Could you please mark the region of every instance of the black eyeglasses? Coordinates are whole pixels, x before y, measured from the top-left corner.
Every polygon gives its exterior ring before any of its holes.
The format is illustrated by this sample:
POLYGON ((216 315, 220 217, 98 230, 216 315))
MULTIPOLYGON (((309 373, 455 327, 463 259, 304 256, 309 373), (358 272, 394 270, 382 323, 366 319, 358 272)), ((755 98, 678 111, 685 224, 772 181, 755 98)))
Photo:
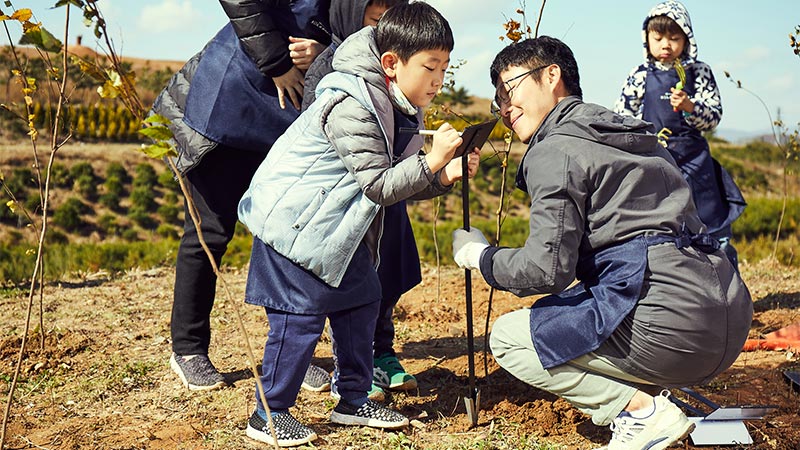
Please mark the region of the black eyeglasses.
POLYGON ((521 84, 525 77, 545 68, 551 66, 548 64, 530 70, 514 77, 506 81, 502 81, 502 85, 503 89, 498 88, 491 105, 491 113, 499 118, 501 106, 510 102, 514 91, 521 84), (518 79, 520 80, 515 86, 510 87, 511 82, 518 79))

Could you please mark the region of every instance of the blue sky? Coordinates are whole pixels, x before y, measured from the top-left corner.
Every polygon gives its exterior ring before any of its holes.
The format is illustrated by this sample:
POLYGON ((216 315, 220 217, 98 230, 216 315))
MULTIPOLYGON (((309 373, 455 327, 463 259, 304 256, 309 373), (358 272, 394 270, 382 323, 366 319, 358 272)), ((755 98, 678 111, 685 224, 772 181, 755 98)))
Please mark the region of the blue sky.
MULTIPOLYGON (((725 135, 732 130, 750 133, 766 132, 769 128, 769 119, 759 100, 735 86, 724 75, 725 70, 762 98, 775 119, 778 108, 785 123, 796 129, 800 120, 800 58, 791 52, 788 36, 800 22, 800 3, 796 0, 771 0, 760 2, 740 0, 684 0, 691 15, 699 49, 699 59, 712 67, 721 90, 724 112, 719 134, 725 135)), ((556 37, 566 42, 573 50, 578 61, 585 100, 611 107, 618 96, 623 82, 631 69, 642 61, 641 24, 648 11, 656 2, 637 0, 550 0, 546 3, 539 33, 556 37)), ((105 15, 118 50, 123 55, 156 59, 185 60, 198 51, 227 20, 216 0, 100 0, 99 6, 105 15)), ((507 18, 522 19, 515 11, 524 5, 518 0, 427 0, 447 17, 454 31, 456 43, 452 59, 467 61, 455 74, 455 82, 476 96, 491 97, 493 89, 488 80, 488 67, 496 53, 509 42, 498 39, 504 32, 502 25, 507 18)), ((64 8, 48 11, 55 0, 16 0, 13 6, 31 8, 48 29, 59 37, 63 36, 64 8)), ((91 45, 92 32, 82 25, 80 16, 74 8, 70 35, 84 35, 84 45, 91 45)), ((526 0, 524 7, 529 24, 533 27, 541 5, 539 1, 526 0)))

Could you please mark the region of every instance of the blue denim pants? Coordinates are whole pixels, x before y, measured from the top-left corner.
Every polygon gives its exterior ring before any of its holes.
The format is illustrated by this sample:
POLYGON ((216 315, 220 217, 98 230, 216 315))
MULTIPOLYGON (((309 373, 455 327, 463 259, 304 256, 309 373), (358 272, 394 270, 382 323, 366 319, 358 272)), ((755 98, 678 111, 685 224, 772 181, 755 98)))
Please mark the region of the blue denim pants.
MULTIPOLYGON (((291 313, 265 308, 270 327, 264 350, 261 381, 270 410, 285 410, 294 405, 305 374, 309 366, 318 340, 324 329, 326 317, 330 322, 331 334, 337 343, 335 350, 339 373, 336 390, 344 401, 353 400, 366 397, 372 382, 373 363, 372 346, 376 320, 381 302, 375 301, 362 306, 329 314, 305 315, 291 313)), ((264 409, 256 391, 256 403, 259 410, 264 409)))

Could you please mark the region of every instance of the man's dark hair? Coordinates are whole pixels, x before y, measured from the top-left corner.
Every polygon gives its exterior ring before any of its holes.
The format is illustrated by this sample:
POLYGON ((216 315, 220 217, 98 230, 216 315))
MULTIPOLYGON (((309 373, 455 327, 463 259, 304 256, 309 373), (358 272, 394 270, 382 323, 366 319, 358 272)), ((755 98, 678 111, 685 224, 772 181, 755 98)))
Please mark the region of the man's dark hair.
POLYGON ((454 44, 452 32, 448 22, 436 9, 426 3, 420 2, 395 5, 387 10, 378 22, 376 32, 376 41, 380 53, 391 51, 397 54, 401 61, 406 62, 416 53, 428 50, 439 50, 452 51, 454 44))
POLYGON ((686 39, 686 34, 677 22, 665 15, 658 15, 660 16, 655 16, 650 19, 647 24, 647 32, 655 32, 664 35, 669 35, 678 34, 684 36, 686 39))
MULTIPOLYGON (((499 52, 493 61, 490 71, 490 77, 493 85, 496 85, 500 73, 512 66, 525 67, 531 69, 542 66, 553 64, 559 65, 561 72, 561 78, 567 91, 571 95, 582 96, 579 74, 577 63, 570 48, 560 40, 547 36, 542 36, 535 38, 529 38, 509 45, 499 52)), ((534 79, 538 82, 538 77, 534 79)))

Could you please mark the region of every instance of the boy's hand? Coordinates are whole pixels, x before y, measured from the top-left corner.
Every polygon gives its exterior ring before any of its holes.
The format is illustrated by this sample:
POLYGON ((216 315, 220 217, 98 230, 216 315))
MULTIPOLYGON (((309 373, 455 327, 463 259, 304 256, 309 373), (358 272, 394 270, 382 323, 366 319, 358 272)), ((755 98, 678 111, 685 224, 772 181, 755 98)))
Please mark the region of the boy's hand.
POLYGON ((289 54, 294 65, 299 69, 303 71, 307 70, 316 57, 325 49, 325 46, 312 39, 291 37, 290 35, 289 40, 289 54))
POLYGON ((692 113, 694 109, 694 104, 689 98, 687 93, 683 90, 674 88, 670 88, 671 94, 670 99, 670 103, 674 111, 684 111, 690 113, 692 113))
POLYGON ((273 81, 277 89, 279 104, 282 109, 286 109, 286 102, 285 97, 287 93, 290 100, 296 109, 300 111, 304 85, 304 78, 303 74, 296 66, 292 66, 286 73, 278 77, 273 77, 273 81))
MULTIPOLYGON (((448 186, 461 179, 463 174, 462 161, 461 157, 452 160, 445 166, 445 170, 442 171, 440 180, 441 180, 442 185, 448 186)), ((476 147, 466 156, 468 159, 468 177, 473 178, 478 171, 480 159, 480 150, 476 147)))
POLYGON ((447 164, 452 158, 455 151, 462 142, 460 135, 450 124, 445 122, 437 130, 433 136, 432 151, 426 155, 426 160, 432 172, 437 172, 447 164))

